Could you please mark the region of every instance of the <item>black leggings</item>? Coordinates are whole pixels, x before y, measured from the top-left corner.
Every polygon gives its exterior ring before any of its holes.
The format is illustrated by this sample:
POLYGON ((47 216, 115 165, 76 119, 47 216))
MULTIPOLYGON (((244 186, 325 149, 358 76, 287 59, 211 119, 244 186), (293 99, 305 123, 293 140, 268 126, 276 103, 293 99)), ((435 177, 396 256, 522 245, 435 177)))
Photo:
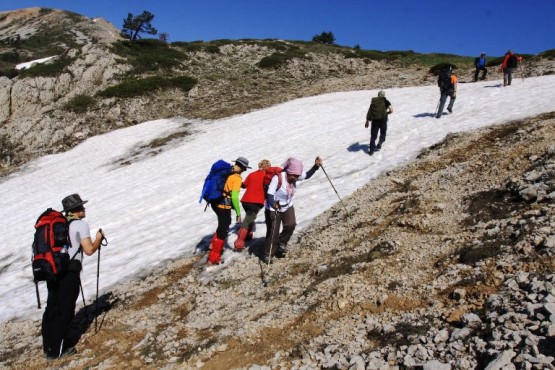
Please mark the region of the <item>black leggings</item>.
POLYGON ((48 284, 48 292, 47 305, 43 314, 42 327, 43 348, 45 353, 49 356, 56 357, 60 356, 63 350, 74 345, 71 341, 77 338, 69 338, 70 328, 74 316, 76 303, 80 290, 80 275, 81 265, 79 260, 72 260, 67 272, 55 282, 48 284))
POLYGON ((216 232, 218 238, 222 240, 226 240, 229 228, 231 224, 231 209, 224 209, 218 207, 218 203, 214 202, 215 203, 211 203, 211 207, 217 216, 218 222, 218 226, 216 232))

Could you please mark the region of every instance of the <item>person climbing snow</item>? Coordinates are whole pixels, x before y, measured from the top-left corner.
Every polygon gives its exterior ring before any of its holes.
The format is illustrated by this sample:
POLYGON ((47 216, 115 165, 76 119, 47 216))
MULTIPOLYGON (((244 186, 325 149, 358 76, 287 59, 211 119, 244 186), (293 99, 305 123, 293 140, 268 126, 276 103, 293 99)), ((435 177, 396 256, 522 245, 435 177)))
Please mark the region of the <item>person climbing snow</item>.
POLYGON ((438 85, 440 89, 440 100, 438 108, 436 115, 436 118, 440 118, 442 116, 445 103, 446 103, 447 97, 451 97, 447 108, 450 114, 453 112, 453 108, 457 95, 458 80, 456 76, 452 66, 450 65, 441 70, 439 74, 438 81, 438 85))
POLYGON ((368 155, 373 155, 375 151, 379 151, 386 139, 388 115, 393 112, 393 108, 390 102, 385 97, 385 91, 380 90, 377 97, 372 98, 371 103, 366 116, 365 128, 369 128, 369 123, 371 120, 371 132, 368 155), (377 145, 375 143, 379 132, 379 141, 377 145))
POLYGON ((476 58, 475 59, 475 69, 476 67, 474 78, 474 82, 478 81, 478 76, 479 78, 480 71, 482 71, 482 75, 480 79, 481 80, 485 80, 488 72, 486 65, 487 61, 485 52, 482 52, 480 56, 476 58))
POLYGON ((303 172, 303 164, 300 160, 293 158, 288 158, 282 166, 283 171, 273 177, 270 183, 267 194, 267 198, 265 208, 268 232, 268 237, 265 242, 264 253, 260 258, 263 263, 270 263, 273 257, 280 258, 285 258, 287 251, 287 245, 296 227, 296 219, 293 199, 296 192, 296 185, 297 181, 309 179, 319 169, 322 164, 322 160, 317 157, 313 166, 309 171, 303 172), (283 223, 283 229, 280 233, 280 228, 283 223))
POLYGON ((258 170, 249 174, 241 186, 246 189, 246 190, 241 199, 241 203, 246 214, 238 233, 238 236, 234 244, 235 250, 240 252, 244 249, 246 240, 252 239, 255 224, 255 220, 258 213, 264 206, 265 198, 264 180, 266 176, 266 168, 270 168, 271 162, 263 158, 258 165, 258 170))

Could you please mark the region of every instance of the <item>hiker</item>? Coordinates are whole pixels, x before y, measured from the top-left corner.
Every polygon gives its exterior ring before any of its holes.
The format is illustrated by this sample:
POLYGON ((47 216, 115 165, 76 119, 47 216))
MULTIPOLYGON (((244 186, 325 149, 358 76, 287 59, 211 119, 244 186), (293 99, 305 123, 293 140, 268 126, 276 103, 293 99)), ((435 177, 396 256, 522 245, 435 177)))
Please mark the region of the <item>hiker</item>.
MULTIPOLYGON (((75 346, 79 337, 71 334, 70 328, 74 315, 75 308, 80 289, 80 281, 81 261, 75 258, 70 260, 67 269, 59 274, 56 280, 47 282, 48 293, 47 304, 43 315, 42 326, 43 349, 48 360, 66 356, 76 353, 75 346)), ((83 253, 89 256, 95 253, 100 247, 104 235, 100 230, 96 232, 95 240, 91 240, 89 224, 82 219, 86 217, 84 205, 88 200, 82 200, 78 194, 72 194, 62 200, 63 211, 69 222, 69 236, 72 247, 81 249, 83 253)))
POLYGON ((512 81, 512 76, 514 72, 518 68, 518 64, 523 58, 515 55, 512 50, 508 50, 504 57, 502 64, 500 68, 500 72, 503 72, 503 78, 504 86, 510 86, 512 81))
POLYGON ((440 118, 443 114, 443 110, 447 97, 451 97, 447 109, 451 114, 453 111, 453 106, 455 102, 457 93, 458 81, 457 77, 451 65, 441 71, 438 78, 438 85, 440 88, 440 100, 436 118, 440 118))
POLYGON ((481 70, 483 72, 481 78, 479 79, 484 80, 485 80, 488 72, 486 66, 486 61, 487 63, 486 57, 486 53, 482 52, 480 56, 475 58, 475 66, 476 68, 474 78, 474 82, 478 81, 478 78, 481 70))
POLYGON ((266 203, 265 207, 267 228, 269 237, 265 240, 264 253, 260 258, 263 263, 270 263, 272 257, 281 258, 285 258, 287 251, 287 244, 295 229, 296 225, 296 220, 293 200, 296 190, 296 181, 309 179, 319 168, 322 164, 322 160, 317 157, 313 166, 309 171, 303 172, 303 164, 300 160, 293 158, 288 158, 282 166, 284 170, 279 174, 274 176, 271 181, 268 190, 266 203), (280 234, 281 223, 283 225, 283 229, 280 234))
POLYGON ((371 133, 369 147, 369 155, 373 155, 375 151, 379 151, 386 138, 388 114, 393 113, 393 108, 390 102, 385 97, 385 91, 380 90, 377 97, 372 98, 371 103, 366 116, 365 128, 369 128, 369 121, 371 121, 371 133), (378 131, 381 134, 377 145, 374 143, 378 135, 378 131))
POLYGON ((253 235, 256 217, 259 211, 263 208, 266 197, 265 195, 264 182, 266 175, 265 169, 271 166, 270 160, 262 159, 258 165, 258 170, 249 174, 241 186, 246 189, 246 190, 241 200, 242 205, 246 215, 239 230, 237 238, 234 245, 236 251, 242 251, 245 245, 245 241, 252 239, 253 235))
POLYGON ((248 167, 249 161, 244 157, 238 157, 231 169, 231 174, 228 176, 224 186, 222 196, 219 200, 213 201, 210 204, 218 219, 218 226, 211 242, 211 249, 208 256, 208 262, 212 264, 220 264, 221 258, 227 237, 229 227, 231 223, 231 209, 235 210, 236 218, 236 223, 241 223, 241 213, 239 199, 239 193, 241 189, 242 182, 241 173, 252 167, 248 167))

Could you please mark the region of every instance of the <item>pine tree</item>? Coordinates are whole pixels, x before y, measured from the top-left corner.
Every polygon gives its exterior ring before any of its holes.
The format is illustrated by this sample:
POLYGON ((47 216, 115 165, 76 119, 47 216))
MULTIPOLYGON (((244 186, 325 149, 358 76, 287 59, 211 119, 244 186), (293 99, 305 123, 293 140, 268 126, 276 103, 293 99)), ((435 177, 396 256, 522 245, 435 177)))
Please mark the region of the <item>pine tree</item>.
POLYGON ((140 33, 145 33, 153 35, 157 35, 157 30, 150 24, 155 16, 151 13, 145 10, 139 15, 135 16, 129 12, 127 17, 124 21, 121 33, 123 37, 127 38, 133 42, 138 38, 140 38, 140 33))

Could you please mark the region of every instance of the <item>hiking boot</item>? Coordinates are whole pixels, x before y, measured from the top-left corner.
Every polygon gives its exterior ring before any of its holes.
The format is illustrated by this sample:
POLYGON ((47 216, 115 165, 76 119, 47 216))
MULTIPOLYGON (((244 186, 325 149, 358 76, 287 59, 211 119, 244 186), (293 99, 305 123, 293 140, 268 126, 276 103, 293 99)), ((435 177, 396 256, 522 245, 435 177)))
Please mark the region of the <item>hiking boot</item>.
POLYGON ((52 356, 45 353, 45 356, 48 361, 51 361, 56 359, 65 357, 70 356, 77 353, 76 348, 74 347, 70 347, 66 349, 65 349, 60 356, 52 356))
POLYGON ((241 252, 245 247, 245 240, 248 234, 248 229, 242 227, 239 231, 238 236, 235 242, 234 243, 234 250, 238 252, 241 252))
POLYGON ((368 154, 371 156, 374 154, 374 150, 369 150, 368 154))
POLYGON ((208 259, 209 263, 213 265, 219 264, 221 260, 221 255, 222 255, 225 243, 225 240, 219 239, 216 235, 213 239, 210 252, 209 251, 208 259))
POLYGON ((287 251, 283 249, 279 248, 276 252, 274 256, 276 258, 281 259, 286 257, 287 251))
POLYGON ((448 107, 447 109, 450 114, 452 114, 453 111, 451 110, 453 109, 448 107))
POLYGON ((381 141, 379 142, 378 143, 376 147, 376 150, 380 150, 382 146, 383 142, 381 141))

